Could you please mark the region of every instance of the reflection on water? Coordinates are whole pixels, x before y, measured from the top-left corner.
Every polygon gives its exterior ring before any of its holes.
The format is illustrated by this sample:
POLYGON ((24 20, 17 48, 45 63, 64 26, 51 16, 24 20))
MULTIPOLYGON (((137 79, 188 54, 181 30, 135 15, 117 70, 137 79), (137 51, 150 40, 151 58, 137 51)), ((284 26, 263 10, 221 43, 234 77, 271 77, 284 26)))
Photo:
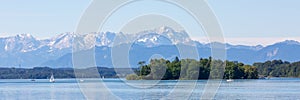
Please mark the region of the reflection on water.
MULTIPOLYGON (((295 100, 300 98, 300 79, 292 78, 276 78, 269 80, 236 80, 230 83, 223 81, 214 99, 243 99, 254 100, 261 99, 286 99, 295 100)), ((0 95, 1 99, 24 99, 29 100, 36 99, 34 100, 49 99, 66 99, 79 100, 86 99, 79 87, 75 79, 57 79, 55 83, 49 83, 48 80, 40 80, 32 81, 25 79, 19 79, 17 80, 0 80, 0 95)), ((185 89, 190 86, 191 81, 184 81, 185 84, 177 85, 177 81, 161 81, 155 85, 151 84, 151 81, 124 81, 133 83, 139 86, 131 86, 127 84, 124 84, 122 80, 114 79, 107 79, 103 81, 108 88, 109 88, 112 93, 120 99, 136 100, 141 99, 157 99, 162 98, 166 96, 176 87, 182 89, 183 93, 185 89), (150 87, 148 88, 136 88, 138 87, 150 87)), ((197 85, 189 99, 199 99, 203 91, 205 85, 207 81, 201 80, 197 82, 197 85)), ((96 81, 92 79, 85 79, 83 84, 91 84, 96 81)), ((101 88, 97 87, 92 87, 87 90, 96 91, 101 91, 101 88)), ((186 99, 188 98, 181 98, 182 97, 179 93, 175 99, 186 99)), ((111 99, 108 96, 107 99, 111 99)))

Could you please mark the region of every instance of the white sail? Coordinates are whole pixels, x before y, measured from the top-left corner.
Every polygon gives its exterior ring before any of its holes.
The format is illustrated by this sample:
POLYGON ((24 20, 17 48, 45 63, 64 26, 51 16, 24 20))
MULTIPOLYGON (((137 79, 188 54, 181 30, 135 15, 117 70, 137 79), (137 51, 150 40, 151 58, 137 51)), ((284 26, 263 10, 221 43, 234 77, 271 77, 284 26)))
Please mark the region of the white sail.
POLYGON ((49 80, 49 82, 55 82, 55 80, 53 74, 52 74, 49 80))

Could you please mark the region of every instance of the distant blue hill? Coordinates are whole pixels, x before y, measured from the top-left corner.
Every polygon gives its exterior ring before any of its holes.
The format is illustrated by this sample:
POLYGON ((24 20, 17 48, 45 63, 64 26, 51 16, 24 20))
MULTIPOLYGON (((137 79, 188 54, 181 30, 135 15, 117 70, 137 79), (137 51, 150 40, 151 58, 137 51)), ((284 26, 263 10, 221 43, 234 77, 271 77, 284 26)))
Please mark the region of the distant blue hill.
MULTIPOLYGON (((255 62, 263 62, 268 60, 281 59, 285 61, 295 62, 296 61, 300 61, 300 55, 298 54, 300 49, 300 45, 296 44, 290 44, 286 41, 267 46, 257 50, 255 49, 251 49, 250 47, 246 48, 233 47, 227 49, 227 60, 243 62, 247 64, 252 64, 255 62)), ((146 61, 148 62, 152 55, 156 54, 160 54, 161 55, 165 58, 172 60, 177 56, 181 57, 180 56, 178 50, 175 45, 162 45, 154 47, 146 47, 142 45, 134 45, 129 53, 130 65, 133 67, 137 67, 137 63, 140 61, 146 61)), ((111 54, 111 47, 102 46, 100 47, 96 47, 95 52, 97 65, 100 66, 112 67, 111 54)), ((64 67, 68 67, 72 66, 72 61, 71 63, 72 56, 71 52, 55 60, 49 61, 48 61, 42 65, 44 65, 53 67, 56 66, 64 67)), ((197 46, 198 53, 200 58, 207 58, 210 56, 211 52, 209 47, 203 47, 197 46)), ((193 46, 191 46, 185 45, 187 49, 188 47, 193 48, 193 46)), ((120 67, 124 67, 122 66, 117 66, 120 67)))

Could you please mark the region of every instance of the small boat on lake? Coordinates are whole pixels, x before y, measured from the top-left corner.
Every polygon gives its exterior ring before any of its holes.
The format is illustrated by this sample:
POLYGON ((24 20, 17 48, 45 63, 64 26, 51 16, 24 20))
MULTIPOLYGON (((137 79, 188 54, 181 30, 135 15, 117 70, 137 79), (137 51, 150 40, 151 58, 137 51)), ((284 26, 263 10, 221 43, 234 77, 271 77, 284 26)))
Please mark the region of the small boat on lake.
POLYGON ((226 82, 233 82, 235 80, 231 79, 227 79, 226 82))
POLYGON ((228 82, 233 82, 235 80, 231 79, 234 77, 232 76, 231 78, 230 75, 233 73, 229 72, 229 76, 228 78, 230 78, 225 81, 228 82))
POLYGON ((53 74, 52 74, 49 80, 49 82, 50 82, 54 83, 55 81, 53 74))
POLYGON ((81 82, 84 82, 84 80, 82 79, 78 80, 81 82))

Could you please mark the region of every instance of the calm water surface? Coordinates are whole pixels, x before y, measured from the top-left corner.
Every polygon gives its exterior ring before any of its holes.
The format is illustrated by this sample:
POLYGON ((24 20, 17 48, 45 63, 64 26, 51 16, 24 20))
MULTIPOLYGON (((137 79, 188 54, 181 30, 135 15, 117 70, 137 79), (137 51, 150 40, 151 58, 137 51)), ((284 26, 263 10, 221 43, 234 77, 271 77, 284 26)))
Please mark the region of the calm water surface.
MULTIPOLYGON (((260 99, 265 100, 300 100, 300 79, 296 78, 275 78, 268 80, 237 80, 229 83, 225 81, 222 82, 215 96, 215 99, 219 100, 256 100, 260 99)), ((34 82, 27 79, 16 79, 8 80, 0 80, 0 100, 41 100, 48 99, 52 100, 55 99, 64 100, 68 99, 77 100, 81 100, 86 99, 85 95, 81 91, 77 82, 75 79, 56 79, 56 83, 51 83, 47 80, 35 80, 34 82)), ((176 81, 161 81, 157 84, 153 86, 148 84, 155 81, 128 81, 116 79, 105 79, 103 83, 110 89, 110 92, 114 94, 118 99, 131 100, 136 100, 145 99, 149 100, 154 99, 159 99, 169 94, 174 88, 176 86, 183 91, 189 86, 188 84, 193 82, 189 81, 185 81, 186 85, 178 86, 176 81), (130 82, 136 84, 141 87, 146 87, 144 88, 137 88, 123 83, 125 82, 130 82)), ((203 91, 205 85, 207 81, 203 80, 197 81, 197 85, 190 98, 181 98, 182 96, 178 95, 175 99, 190 99, 194 100, 199 99, 203 91)), ((85 90, 97 91, 101 91, 101 88, 97 87, 85 87, 85 90)), ((84 82, 81 84, 92 84, 96 82, 92 79, 84 79, 84 82)), ((110 99, 109 97, 106 99, 110 99)))

